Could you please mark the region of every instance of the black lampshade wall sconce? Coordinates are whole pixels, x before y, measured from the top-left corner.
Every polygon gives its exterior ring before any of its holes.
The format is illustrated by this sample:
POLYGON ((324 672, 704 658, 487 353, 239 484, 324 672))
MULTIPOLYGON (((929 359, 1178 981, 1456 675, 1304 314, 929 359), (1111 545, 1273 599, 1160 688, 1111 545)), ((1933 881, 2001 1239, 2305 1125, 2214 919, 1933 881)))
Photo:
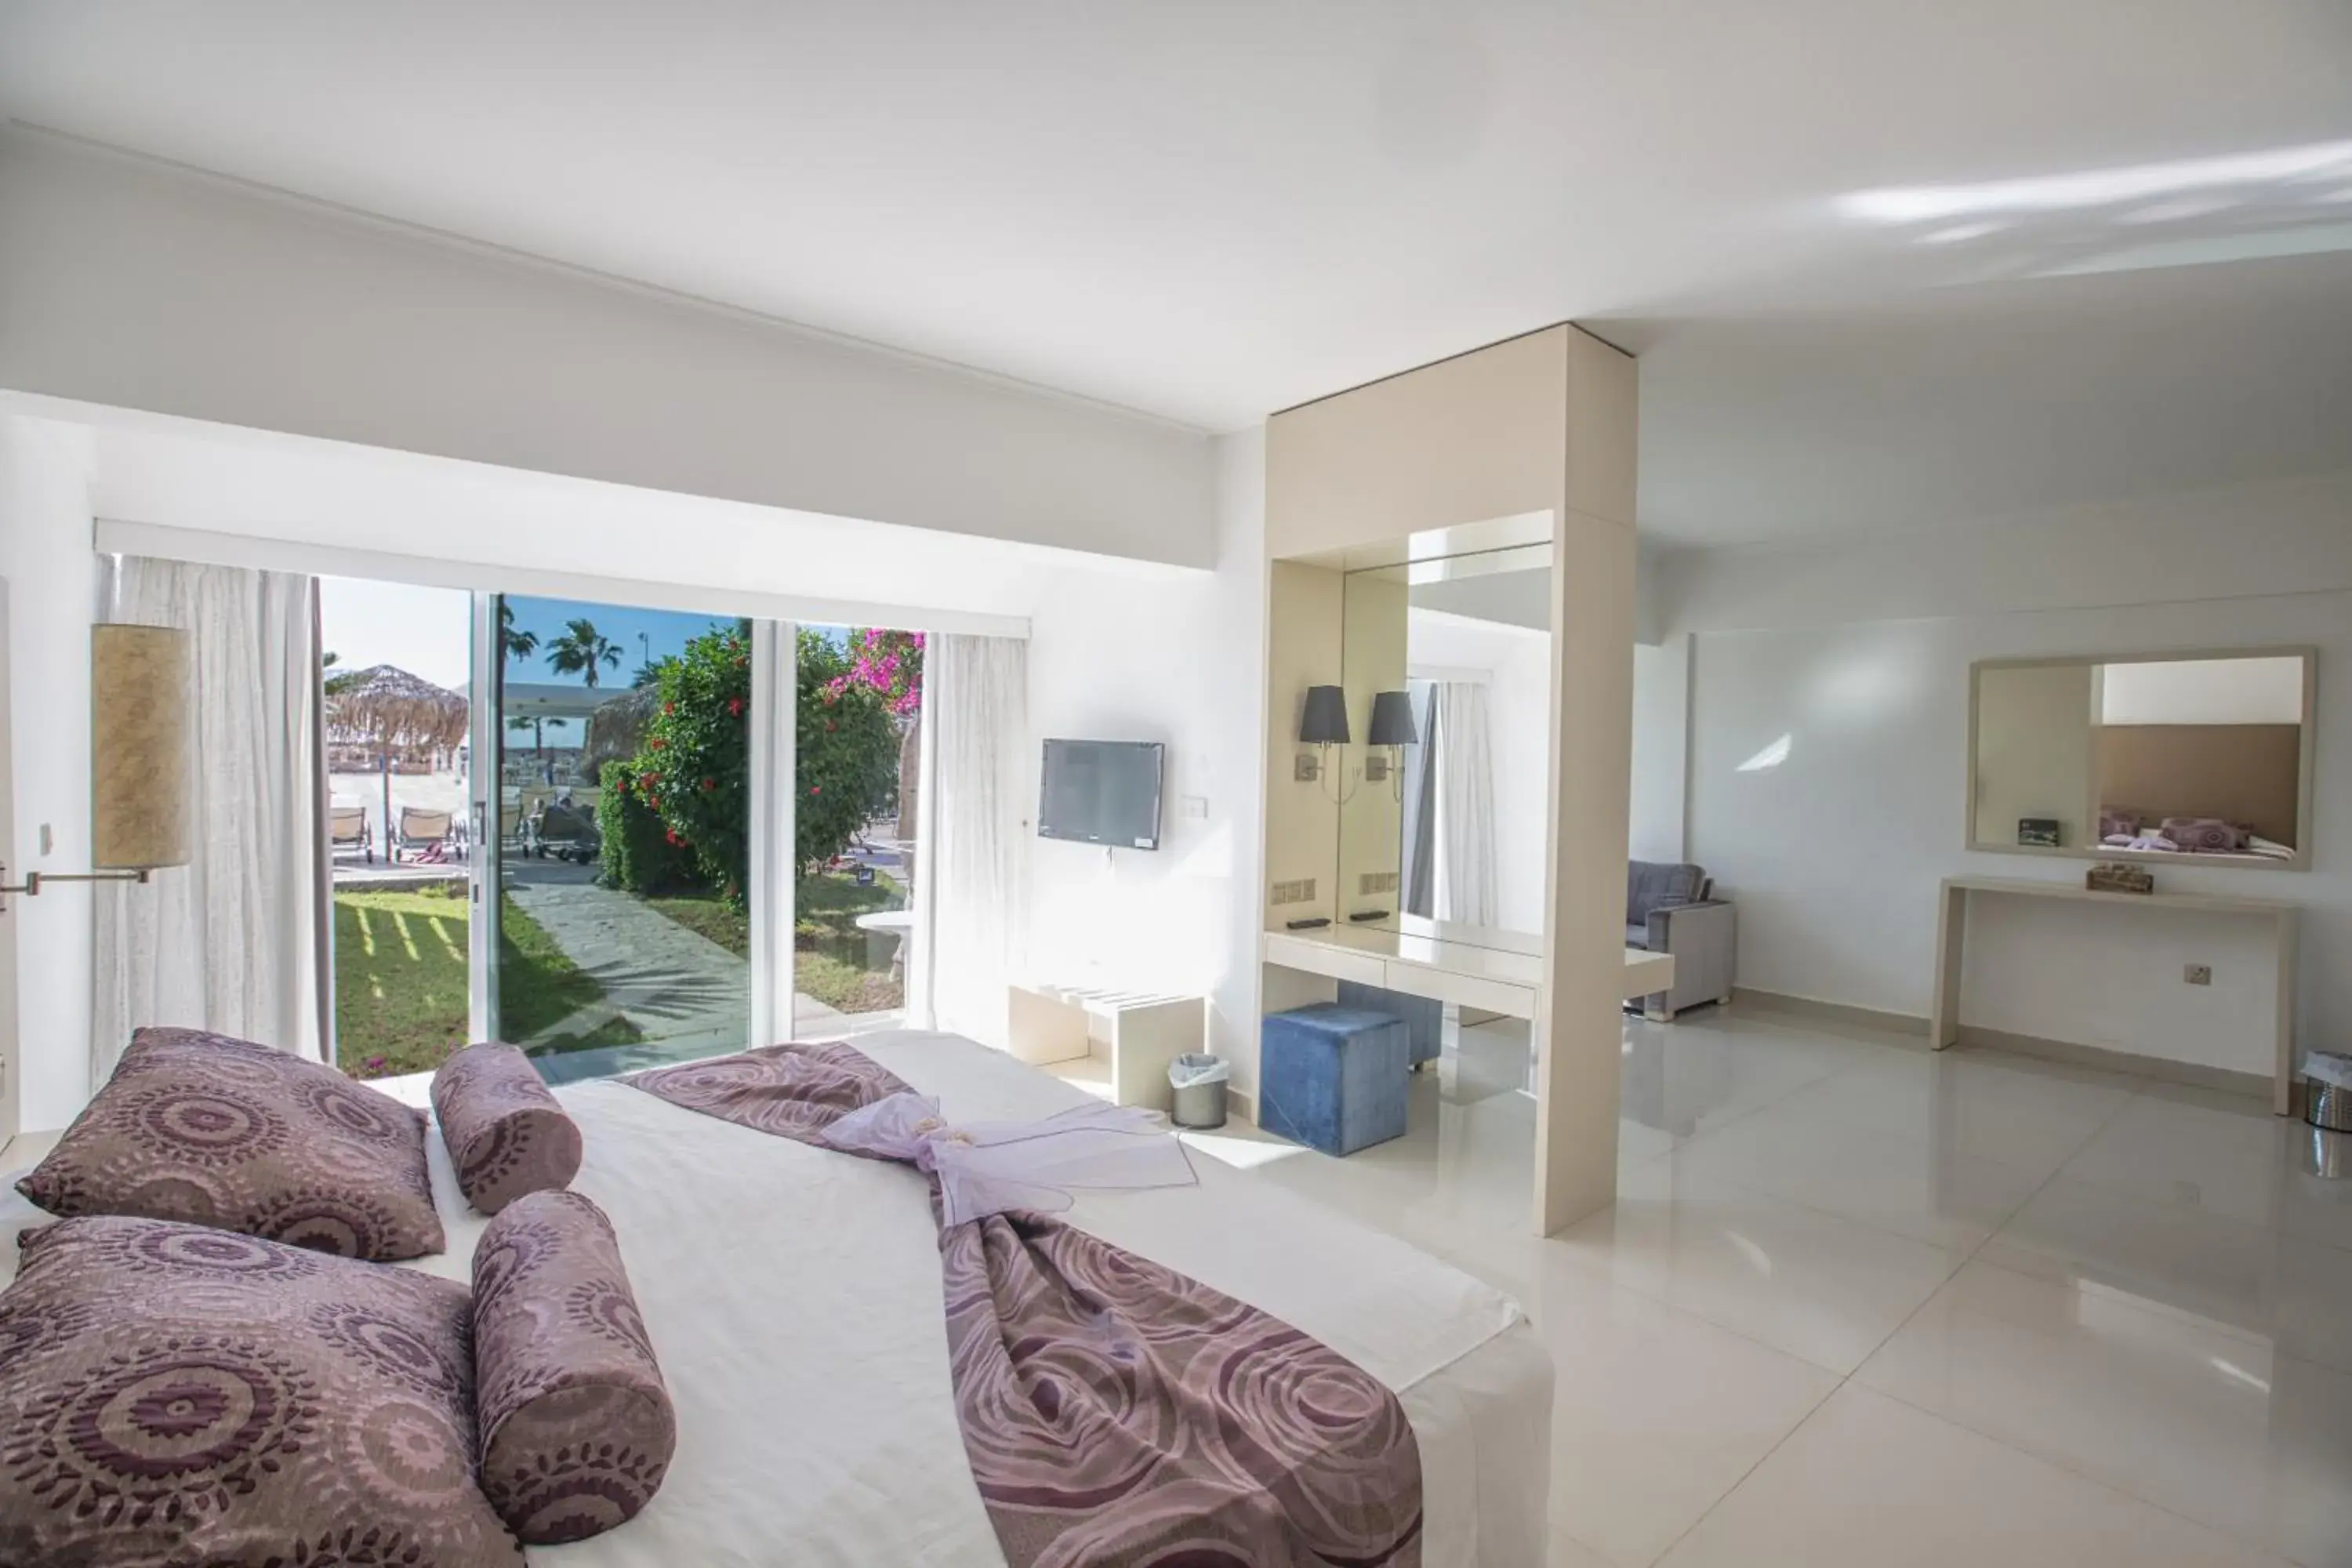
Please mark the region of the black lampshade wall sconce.
MULTIPOLYGON (((1323 782, 1326 795, 1343 805, 1351 793, 1343 775, 1334 788, 1331 747, 1351 744, 1352 738, 1343 688, 1327 685, 1307 689, 1297 734, 1300 745, 1318 747, 1318 753, 1299 755, 1293 777, 1299 782, 1323 782)), ((1368 745, 1388 749, 1388 756, 1368 758, 1364 775, 1368 782, 1389 778, 1399 800, 1402 796, 1402 747, 1419 742, 1408 692, 1400 690, 1375 693, 1369 725, 1368 745)))
POLYGON ((1319 748, 1316 754, 1302 753, 1297 759, 1293 778, 1299 782, 1326 781, 1331 774, 1331 747, 1347 745, 1351 739, 1342 687, 1330 685, 1308 687, 1299 722, 1298 741, 1301 745, 1319 748))
POLYGON ((1383 762, 1394 798, 1402 800, 1402 748, 1420 742, 1408 692, 1403 690, 1376 692, 1368 727, 1368 744, 1389 750, 1386 759, 1368 759, 1366 779, 1376 782, 1380 775, 1373 771, 1373 763, 1383 762))

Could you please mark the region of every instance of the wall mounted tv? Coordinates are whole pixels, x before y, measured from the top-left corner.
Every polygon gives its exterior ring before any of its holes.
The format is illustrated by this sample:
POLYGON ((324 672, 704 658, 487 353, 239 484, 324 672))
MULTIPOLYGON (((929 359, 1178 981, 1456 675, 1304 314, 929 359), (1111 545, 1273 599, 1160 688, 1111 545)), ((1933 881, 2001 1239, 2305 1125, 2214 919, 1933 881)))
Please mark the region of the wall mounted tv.
POLYGON ((1038 830, 1041 837, 1123 847, 1159 848, 1163 752, 1161 743, 1048 739, 1044 747, 1038 830))

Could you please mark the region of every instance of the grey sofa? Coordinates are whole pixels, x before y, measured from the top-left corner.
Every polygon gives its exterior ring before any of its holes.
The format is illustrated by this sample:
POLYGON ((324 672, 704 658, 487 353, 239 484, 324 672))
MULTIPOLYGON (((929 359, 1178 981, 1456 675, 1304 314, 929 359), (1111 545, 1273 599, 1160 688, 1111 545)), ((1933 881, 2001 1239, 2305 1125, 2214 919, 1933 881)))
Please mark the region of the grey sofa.
POLYGON ((1640 998, 1639 1010, 1651 1021, 1670 1022, 1683 1009, 1707 1002, 1729 1003, 1734 987, 1737 938, 1736 909, 1730 902, 1713 899, 1711 882, 1697 865, 1629 861, 1625 940, 1630 947, 1671 954, 1676 962, 1673 989, 1640 998))

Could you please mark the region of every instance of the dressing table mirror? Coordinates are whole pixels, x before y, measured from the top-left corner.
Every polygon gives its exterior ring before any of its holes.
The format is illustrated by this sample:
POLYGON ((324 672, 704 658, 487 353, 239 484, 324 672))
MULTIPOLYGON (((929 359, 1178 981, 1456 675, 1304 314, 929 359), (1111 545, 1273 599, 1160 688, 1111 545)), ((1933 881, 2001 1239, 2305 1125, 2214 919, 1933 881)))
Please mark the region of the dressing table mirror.
POLYGON ((1356 568, 1343 577, 1341 686, 1351 742, 1336 769, 1339 792, 1337 918, 1345 923, 1528 953, 1541 952, 1547 831, 1545 802, 1549 695, 1551 543, 1546 541, 1356 568))

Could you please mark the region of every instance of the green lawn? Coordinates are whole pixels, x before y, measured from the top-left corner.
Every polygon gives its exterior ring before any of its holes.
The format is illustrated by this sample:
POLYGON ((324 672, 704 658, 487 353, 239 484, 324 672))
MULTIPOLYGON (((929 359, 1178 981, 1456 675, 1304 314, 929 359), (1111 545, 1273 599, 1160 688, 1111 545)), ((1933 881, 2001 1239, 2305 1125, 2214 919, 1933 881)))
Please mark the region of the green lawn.
POLYGON ((795 887, 794 983, 796 991, 847 1014, 893 1010, 904 1006, 903 985, 887 968, 878 972, 866 969, 867 934, 855 925, 857 915, 901 906, 901 887, 892 879, 878 872, 871 884, 860 886, 851 875, 824 874, 802 879, 795 887))
MULTIPOLYGON (((904 1005, 902 985, 887 972, 876 973, 864 967, 868 938, 854 922, 859 914, 897 907, 902 897, 898 882, 878 873, 873 884, 861 886, 850 876, 824 874, 801 880, 794 889, 796 907, 794 982, 796 990, 840 1011, 860 1013, 897 1009, 904 1005)), ((741 957, 749 957, 750 944, 748 916, 730 908, 718 895, 706 893, 646 897, 646 906, 741 957)))
POLYGON ((735 910, 715 893, 691 893, 644 897, 643 902, 669 920, 701 935, 740 958, 748 958, 750 951, 749 913, 735 910))
MULTIPOLYGON (((337 1057, 344 1070, 363 1079, 432 1069, 468 1036, 468 903, 462 890, 425 889, 413 891, 346 891, 334 896, 337 1057)), ((502 1033, 510 1038, 530 1038, 598 999, 600 989, 562 954, 538 923, 509 900, 502 901, 500 973, 502 1033)), ((543 1048, 564 1049, 633 1042, 642 1037, 625 1019, 614 1018, 577 1037, 559 1037, 543 1048)))

